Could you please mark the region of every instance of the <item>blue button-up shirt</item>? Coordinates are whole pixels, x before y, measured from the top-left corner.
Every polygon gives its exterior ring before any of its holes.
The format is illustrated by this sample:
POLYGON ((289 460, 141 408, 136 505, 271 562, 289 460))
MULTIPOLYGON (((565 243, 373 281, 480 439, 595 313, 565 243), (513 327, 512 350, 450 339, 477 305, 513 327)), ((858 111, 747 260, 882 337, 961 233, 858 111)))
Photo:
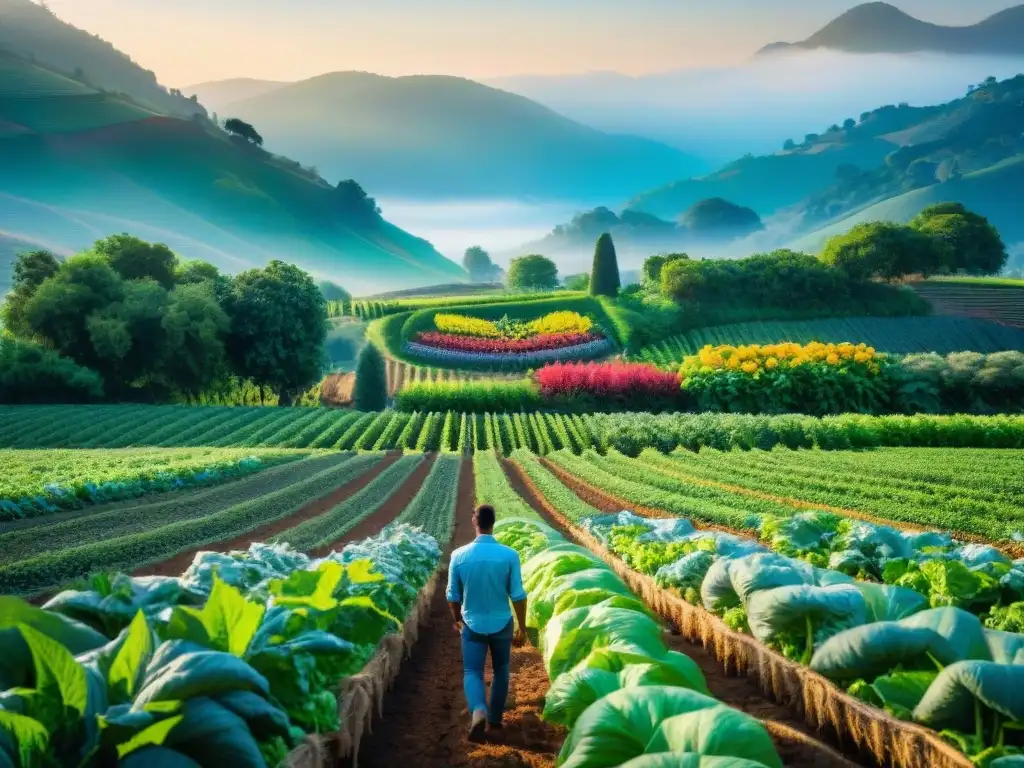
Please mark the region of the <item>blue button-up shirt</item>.
POLYGON ((449 602, 461 603, 463 620, 472 631, 481 634, 494 634, 505 628, 512 617, 510 601, 518 602, 527 598, 522 582, 519 556, 516 550, 498 543, 492 535, 479 535, 473 542, 455 550, 450 560, 447 598, 449 602))

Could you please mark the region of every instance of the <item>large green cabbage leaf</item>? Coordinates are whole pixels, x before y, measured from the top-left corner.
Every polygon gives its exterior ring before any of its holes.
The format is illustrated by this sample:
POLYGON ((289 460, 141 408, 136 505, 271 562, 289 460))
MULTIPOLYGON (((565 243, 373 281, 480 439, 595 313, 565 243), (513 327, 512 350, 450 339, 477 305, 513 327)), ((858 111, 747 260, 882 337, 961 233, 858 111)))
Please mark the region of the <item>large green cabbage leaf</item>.
POLYGON ((1012 720, 1024 722, 1024 666, 999 664, 995 662, 970 660, 955 663, 942 670, 914 711, 914 719, 936 729, 947 728, 964 731, 974 731, 976 722, 976 704, 980 704, 1012 720))
POLYGON ((662 686, 623 689, 609 694, 588 708, 578 720, 566 739, 557 764, 573 768, 612 768, 649 753, 694 753, 699 755, 742 758, 770 768, 781 768, 782 764, 764 727, 755 719, 700 693, 681 688, 662 686))
POLYGON ((811 661, 814 646, 843 630, 864 624, 866 618, 865 601, 860 591, 854 586, 842 584, 825 587, 803 585, 782 587, 756 592, 750 598, 747 604, 748 623, 752 633, 758 640, 787 648, 787 655, 799 657, 805 664, 811 661))
POLYGON ((597 607, 576 609, 560 615, 549 622, 544 634, 542 648, 545 663, 549 676, 553 680, 579 663, 595 648, 607 646, 617 643, 629 643, 644 649, 650 655, 657 656, 664 653, 664 645, 661 638, 661 625, 647 615, 629 609, 597 607))

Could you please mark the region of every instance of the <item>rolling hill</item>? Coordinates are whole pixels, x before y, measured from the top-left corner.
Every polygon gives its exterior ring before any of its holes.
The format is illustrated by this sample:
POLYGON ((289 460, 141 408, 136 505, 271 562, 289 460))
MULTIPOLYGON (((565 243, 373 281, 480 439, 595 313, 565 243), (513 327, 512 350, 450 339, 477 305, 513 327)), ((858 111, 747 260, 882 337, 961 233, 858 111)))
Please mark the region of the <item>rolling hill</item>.
POLYGON ((263 80, 248 78, 235 78, 227 80, 205 82, 185 87, 181 89, 184 94, 195 95, 200 103, 212 111, 220 112, 237 102, 256 97, 290 84, 288 82, 263 80))
MULTIPOLYGON (((856 224, 868 221, 908 221, 925 207, 938 202, 953 201, 961 202, 970 209, 984 214, 999 230, 1005 242, 1011 245, 1024 242, 1024 220, 1021 216, 1021 197, 1024 192, 1024 155, 1018 155, 997 164, 944 183, 931 185, 888 198, 859 209, 795 240, 789 247, 816 253, 831 236, 845 232, 856 224)), ((1017 264, 1016 269, 1024 268, 1024 264, 1017 264)))
POLYGON ((87 87, 120 94, 146 110, 179 117, 189 117, 196 113, 206 115, 205 109, 198 103, 160 85, 154 73, 139 66, 129 57, 102 39, 62 21, 49 9, 30 0, 0 0, 0 51, 6 51, 47 67, 82 82, 87 87))
POLYGON ((622 197, 695 171, 697 162, 680 151, 650 140, 604 133, 568 119, 528 99, 460 78, 441 76, 386 77, 358 72, 337 72, 292 84, 218 108, 221 117, 234 116, 250 122, 277 149, 317 168, 329 179, 356 178, 376 195, 396 197, 518 197, 588 201, 622 197))
POLYGON ((856 6, 838 17, 806 40, 795 43, 774 43, 760 50, 760 56, 803 50, 825 49, 858 53, 896 53, 935 52, 953 54, 1024 55, 1024 5, 1009 8, 971 26, 946 27, 919 20, 885 2, 872 2, 856 6))
POLYGON ((184 258, 201 258, 233 272, 280 257, 355 290, 367 291, 453 281, 466 277, 462 269, 439 254, 428 242, 408 234, 366 208, 354 208, 349 197, 297 163, 231 138, 200 116, 186 120, 156 114, 9 54, 0 54, 0 241, 0 290, 9 280, 9 256, 26 244, 67 254, 88 247, 96 238, 123 231, 168 244, 184 258))

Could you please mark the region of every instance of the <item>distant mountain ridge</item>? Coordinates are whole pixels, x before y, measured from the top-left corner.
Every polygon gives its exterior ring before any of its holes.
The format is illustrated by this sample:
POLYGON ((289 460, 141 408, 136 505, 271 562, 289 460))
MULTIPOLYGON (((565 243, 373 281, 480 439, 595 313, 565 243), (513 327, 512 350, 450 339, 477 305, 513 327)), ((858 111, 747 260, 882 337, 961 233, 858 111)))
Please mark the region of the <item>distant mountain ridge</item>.
POLYGON ((0 293, 10 286, 10 263, 14 253, 27 247, 47 248, 64 255, 87 248, 97 239, 120 231, 167 244, 183 258, 206 260, 232 273, 281 258, 358 292, 465 280, 465 272, 424 241, 389 223, 376 212, 372 200, 360 199, 350 185, 337 188, 301 165, 229 136, 200 115, 187 120, 160 115, 8 53, 0 52, 0 293))
POLYGON ((842 14, 806 40, 794 43, 773 43, 760 50, 758 55, 768 55, 801 50, 826 49, 856 53, 896 53, 932 52, 956 54, 1024 55, 1024 5, 1016 6, 999 12, 973 25, 958 27, 947 27, 919 20, 885 2, 872 2, 859 5, 842 14))
MULTIPOLYGON (((248 120, 276 149, 316 167, 329 179, 356 178, 375 195, 390 197, 479 197, 588 200, 627 196, 642 189, 700 169, 700 163, 679 150, 649 139, 605 133, 571 120, 527 98, 461 78, 444 76, 387 77, 363 72, 337 72, 282 86, 237 102, 215 106, 219 114, 248 120)), ((203 84, 207 91, 220 84, 203 84)))
POLYGON ((131 58, 100 38, 62 21, 46 7, 27 0, 0 0, 0 49, 41 64, 78 79, 91 86, 110 92, 127 94, 135 103, 159 113, 182 117, 206 113, 202 105, 177 92, 161 86, 154 73, 139 66, 131 58))

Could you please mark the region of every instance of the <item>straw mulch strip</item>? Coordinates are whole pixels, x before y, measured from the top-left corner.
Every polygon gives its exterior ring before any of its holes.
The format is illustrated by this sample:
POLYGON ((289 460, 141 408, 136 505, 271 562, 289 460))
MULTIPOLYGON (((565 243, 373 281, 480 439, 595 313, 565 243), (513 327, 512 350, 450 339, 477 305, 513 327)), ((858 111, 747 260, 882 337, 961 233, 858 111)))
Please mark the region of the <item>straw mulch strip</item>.
POLYGON ((400 632, 392 633, 381 639, 376 653, 359 674, 347 678, 342 682, 338 695, 341 730, 337 733, 308 735, 303 743, 291 752, 284 764, 285 768, 326 768, 334 765, 341 759, 351 757, 353 768, 357 765, 357 759, 362 734, 370 731, 374 709, 382 717, 384 694, 398 675, 402 661, 408 657, 418 637, 420 629, 430 612, 430 605, 438 584, 439 575, 436 571, 420 592, 416 604, 409 613, 400 632))
POLYGON ((523 477, 552 518, 583 546, 600 556, 631 589, 689 640, 702 643, 722 662, 727 673, 749 676, 757 680, 763 691, 780 703, 795 707, 812 728, 833 730, 840 742, 852 741, 855 747, 871 755, 879 765, 890 765, 896 768, 973 768, 970 760, 929 730, 917 725, 899 720, 848 695, 824 677, 768 648, 751 636, 735 632, 711 613, 658 586, 652 578, 634 571, 606 548, 598 539, 575 525, 558 511, 523 472, 523 477))

